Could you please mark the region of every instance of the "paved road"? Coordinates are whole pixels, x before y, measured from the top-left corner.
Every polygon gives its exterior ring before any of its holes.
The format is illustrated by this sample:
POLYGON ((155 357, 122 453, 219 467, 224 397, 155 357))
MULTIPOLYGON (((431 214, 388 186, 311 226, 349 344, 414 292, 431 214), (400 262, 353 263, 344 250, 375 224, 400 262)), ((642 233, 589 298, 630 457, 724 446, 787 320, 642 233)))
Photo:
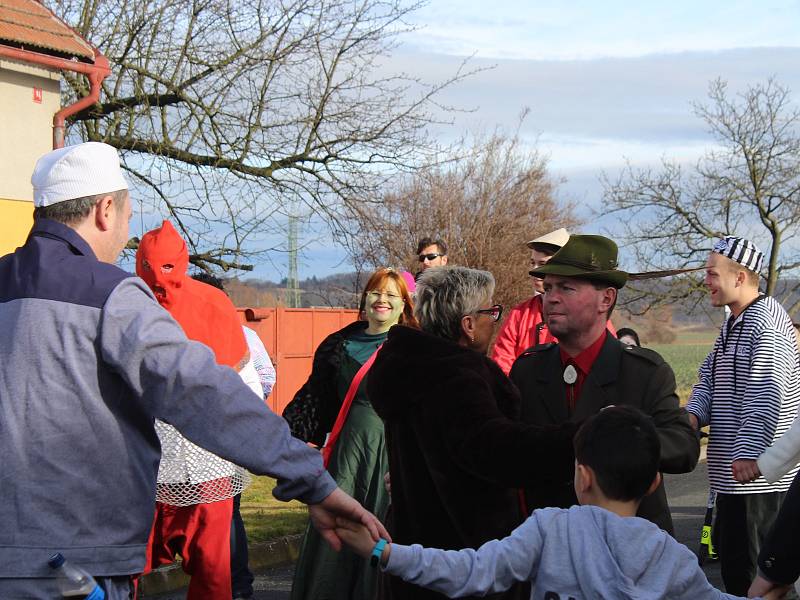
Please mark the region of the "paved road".
MULTIPOLYGON (((692 474, 664 476, 674 522, 676 538, 696 552, 698 547, 708 493, 706 464, 703 460, 692 474)), ((257 574, 253 600, 288 600, 294 566, 290 565, 257 574)), ((710 580, 715 586, 720 587, 721 583, 718 563, 706 562, 704 569, 710 580)), ((185 596, 185 591, 179 593, 150 597, 154 600, 182 600, 185 596)))
MULTIPOLYGON (((665 475, 665 483, 674 525, 676 539, 689 547, 692 551, 697 552, 699 548, 700 535, 704 519, 708 494, 707 479, 707 465, 703 459, 692 473, 681 475, 665 475)), ((719 563, 707 560, 703 568, 712 584, 721 589, 722 585, 719 563)))

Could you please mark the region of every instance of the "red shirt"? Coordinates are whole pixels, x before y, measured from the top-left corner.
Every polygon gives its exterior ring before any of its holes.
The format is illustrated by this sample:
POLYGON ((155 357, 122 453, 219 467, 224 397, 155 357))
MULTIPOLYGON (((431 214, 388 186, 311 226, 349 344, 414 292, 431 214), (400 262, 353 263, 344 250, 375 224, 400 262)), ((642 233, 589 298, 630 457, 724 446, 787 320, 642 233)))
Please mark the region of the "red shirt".
POLYGON ((572 384, 568 384, 565 380, 567 401, 570 414, 574 411, 575 406, 581 394, 583 384, 592 367, 598 356, 605 341, 608 331, 604 330, 597 340, 584 350, 574 357, 571 356, 564 351, 563 347, 559 347, 562 367, 566 368, 569 365, 573 365, 577 372, 577 380, 572 384))
MULTIPOLYGON (((527 350, 538 345, 557 341, 546 326, 543 315, 543 295, 536 295, 515 306, 508 314, 501 326, 498 334, 495 340, 491 356, 508 376, 517 357, 527 350)), ((616 330, 610 320, 606 324, 608 330, 615 336, 616 330)))

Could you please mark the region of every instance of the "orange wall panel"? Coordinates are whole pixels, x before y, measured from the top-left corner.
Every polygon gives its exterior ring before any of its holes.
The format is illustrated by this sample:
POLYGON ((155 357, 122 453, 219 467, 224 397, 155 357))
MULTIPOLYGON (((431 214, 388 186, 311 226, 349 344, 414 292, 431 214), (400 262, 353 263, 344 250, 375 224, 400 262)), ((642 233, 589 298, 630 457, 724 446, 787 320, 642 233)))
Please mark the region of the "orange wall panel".
POLYGON ((277 382, 268 400, 272 410, 280 414, 300 387, 304 384, 310 374, 315 350, 326 337, 357 319, 358 310, 343 309, 239 308, 239 313, 242 323, 255 331, 265 345, 277 372, 277 382))

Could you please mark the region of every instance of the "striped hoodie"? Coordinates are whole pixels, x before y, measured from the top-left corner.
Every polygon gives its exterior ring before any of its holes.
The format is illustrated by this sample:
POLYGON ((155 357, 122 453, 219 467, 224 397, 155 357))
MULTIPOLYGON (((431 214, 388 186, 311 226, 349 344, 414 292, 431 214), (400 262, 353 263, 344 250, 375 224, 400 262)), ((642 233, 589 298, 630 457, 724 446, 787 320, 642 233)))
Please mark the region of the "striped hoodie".
POLYGON ((710 487, 718 492, 730 494, 748 494, 787 491, 797 470, 797 465, 777 482, 770 484, 762 477, 750 483, 740 484, 732 477, 732 461, 739 459, 755 459, 789 428, 797 413, 800 402, 800 364, 792 321, 777 300, 761 294, 737 317, 729 315, 722 327, 713 349, 700 367, 698 383, 694 387, 686 409, 696 416, 701 426, 710 425, 710 434, 707 452, 710 487))

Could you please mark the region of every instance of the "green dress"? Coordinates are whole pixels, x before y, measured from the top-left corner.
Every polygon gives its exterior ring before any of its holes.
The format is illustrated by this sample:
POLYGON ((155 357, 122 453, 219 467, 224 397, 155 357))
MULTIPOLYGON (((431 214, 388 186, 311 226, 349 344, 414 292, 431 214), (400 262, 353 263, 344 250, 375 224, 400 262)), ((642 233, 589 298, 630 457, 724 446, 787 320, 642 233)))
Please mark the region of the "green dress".
MULTIPOLYGON (((328 469, 342 490, 348 493, 382 520, 389 503, 389 495, 385 490, 383 478, 388 471, 388 461, 386 452, 383 423, 375 412, 366 396, 366 376, 362 381, 352 403, 350 410, 332 454, 328 469)), ((304 538, 296 567, 291 594, 291 600, 372 600, 376 597, 377 570, 370 567, 369 562, 346 549, 338 553, 332 550, 310 523, 304 538)), ((353 378, 362 365, 386 339, 387 333, 372 335, 362 330, 354 333, 345 341, 345 350, 336 381, 330 384, 336 385, 339 398, 343 400, 353 378)))

